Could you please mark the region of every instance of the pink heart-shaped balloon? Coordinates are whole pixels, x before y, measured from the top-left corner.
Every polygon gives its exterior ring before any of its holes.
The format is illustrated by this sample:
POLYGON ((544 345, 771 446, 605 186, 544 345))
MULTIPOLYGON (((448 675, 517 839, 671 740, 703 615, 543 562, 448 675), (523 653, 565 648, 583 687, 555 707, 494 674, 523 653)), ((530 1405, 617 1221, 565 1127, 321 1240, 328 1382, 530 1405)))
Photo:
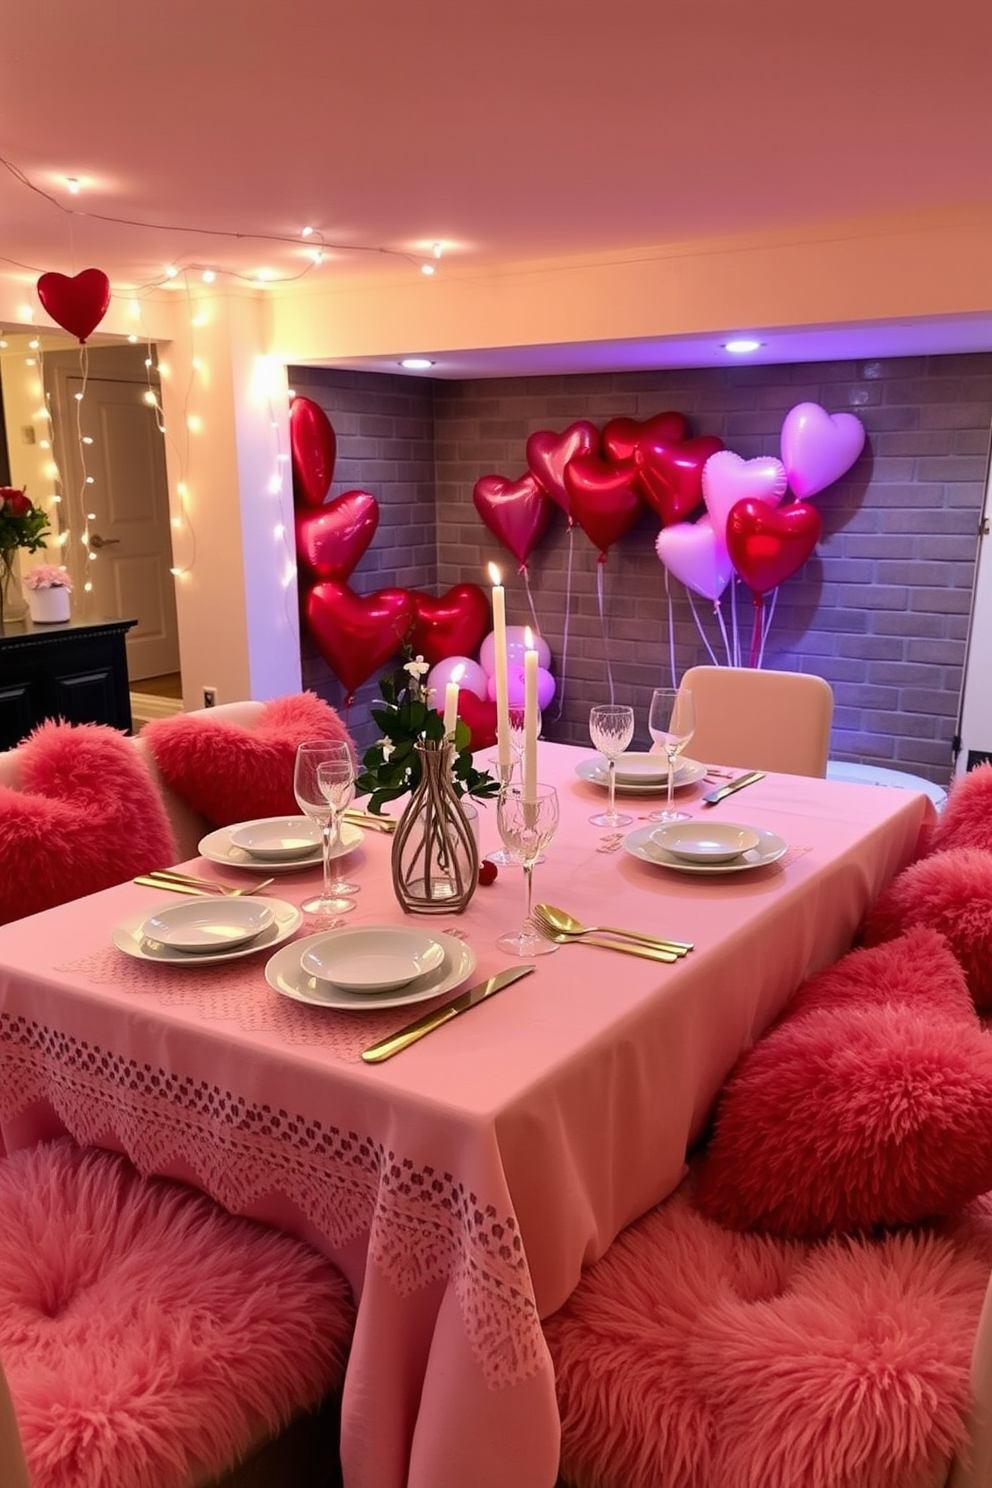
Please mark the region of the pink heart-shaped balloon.
POLYGON ((637 522, 642 509, 636 489, 636 468, 632 460, 621 466, 608 463, 595 455, 580 455, 572 459, 565 468, 565 480, 570 496, 573 516, 602 554, 637 522))
POLYGON ((111 300, 110 281, 104 272, 95 268, 87 268, 71 278, 56 272, 48 272, 40 276, 36 286, 40 301, 51 318, 83 343, 105 316, 111 300))
POLYGON ((477 584, 464 583, 454 586, 438 599, 421 592, 414 593, 415 609, 415 623, 409 642, 415 655, 421 655, 433 666, 451 656, 471 657, 476 653, 491 625, 489 598, 477 584))
POLYGON ((722 441, 715 436, 703 435, 679 443, 644 445, 638 455, 638 470, 639 488, 645 499, 666 524, 686 519, 703 501, 702 475, 705 465, 712 455, 724 449, 722 441))
POLYGON ((772 508, 758 500, 744 499, 732 508, 727 518, 726 538, 729 554, 738 573, 756 594, 763 595, 791 577, 807 560, 814 550, 822 529, 822 518, 815 507, 799 502, 786 507, 772 508))
POLYGON ((770 506, 777 506, 786 491, 788 483, 785 468, 776 457, 759 457, 747 460, 728 450, 721 450, 710 457, 703 468, 702 487, 705 504, 716 531, 723 537, 729 512, 737 501, 749 498, 761 501, 770 506))
POLYGON ((714 602, 722 595, 733 575, 733 565, 725 545, 715 530, 711 519, 705 514, 694 523, 683 522, 662 528, 656 538, 656 552, 659 559, 672 575, 696 593, 714 602))
POLYGON ((482 477, 476 482, 473 493, 474 504, 484 522, 504 546, 523 564, 547 527, 553 507, 533 474, 529 472, 514 482, 495 474, 482 477))
POLYGON ((344 581, 348 579, 372 541, 379 522, 379 506, 375 497, 364 491, 357 490, 344 493, 317 511, 297 511, 295 519, 297 555, 305 571, 317 579, 344 581))
POLYGON ((638 457, 643 448, 665 446, 683 441, 688 435, 688 422, 683 414, 676 412, 663 412, 643 421, 622 417, 611 420, 604 427, 602 437, 602 449, 605 457, 614 463, 621 464, 638 457))
POLYGON ((570 517, 570 496, 564 481, 564 470, 569 461, 577 455, 596 453, 599 447, 599 432, 594 424, 581 419, 559 434, 548 431, 538 431, 527 438, 526 453, 529 467, 544 492, 570 517))
POLYGON ((414 596, 407 590, 396 588, 386 589, 364 596, 357 595, 343 584, 326 580, 314 586, 306 596, 304 614, 309 631, 322 657, 338 676, 350 697, 360 686, 401 649, 408 637, 415 618, 414 596))
POLYGON ((798 499, 805 499, 821 491, 838 479, 855 463, 863 448, 866 436, 864 426, 856 416, 843 412, 831 415, 820 405, 809 402, 797 405, 786 415, 781 432, 781 453, 790 488, 798 499))
POLYGON ((295 495, 309 506, 319 506, 324 502, 332 481, 336 457, 336 436, 324 410, 313 401, 302 397, 295 397, 290 404, 290 441, 295 495))

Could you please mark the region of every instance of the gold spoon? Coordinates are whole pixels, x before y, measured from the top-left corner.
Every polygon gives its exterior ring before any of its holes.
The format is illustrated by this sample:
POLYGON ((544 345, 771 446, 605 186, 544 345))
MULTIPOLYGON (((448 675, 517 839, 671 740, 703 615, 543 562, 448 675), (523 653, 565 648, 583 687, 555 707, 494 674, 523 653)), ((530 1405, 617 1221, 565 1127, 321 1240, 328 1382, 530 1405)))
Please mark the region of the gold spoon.
POLYGON ((612 939, 584 936, 580 937, 562 932, 556 932, 542 919, 535 914, 533 918, 537 928, 544 937, 560 945, 575 945, 592 946, 632 955, 657 962, 670 963, 676 962, 684 953, 667 949, 660 945, 649 945, 612 939))
POLYGON ((683 956, 693 948, 693 944, 648 935, 644 933, 607 926, 587 926, 562 910, 548 904, 541 903, 534 908, 533 915, 556 933, 569 938, 578 938, 594 933, 616 935, 654 947, 659 947, 683 956))

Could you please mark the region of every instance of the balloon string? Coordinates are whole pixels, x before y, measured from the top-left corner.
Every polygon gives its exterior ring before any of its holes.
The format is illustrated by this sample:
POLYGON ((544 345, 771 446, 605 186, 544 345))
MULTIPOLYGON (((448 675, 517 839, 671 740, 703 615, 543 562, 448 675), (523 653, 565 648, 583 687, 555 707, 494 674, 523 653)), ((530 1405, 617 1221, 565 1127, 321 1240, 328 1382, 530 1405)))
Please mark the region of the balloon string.
POLYGON ((730 642, 723 613, 722 606, 718 598, 714 603, 714 609, 723 641, 728 666, 732 665, 730 642))
POLYGON ((777 586, 772 592, 770 605, 765 608, 763 618, 761 640, 757 666, 762 667, 766 640, 774 614, 777 601, 778 589, 777 586))
POLYGON ((754 594, 754 615, 749 665, 753 668, 759 665, 760 644, 762 621, 763 600, 761 594, 754 594))
POLYGON ((664 579, 667 619, 670 677, 672 687, 677 688, 675 658, 675 644, 673 608, 671 598, 669 570, 665 567, 664 572, 664 579))
POLYGON ((523 577, 526 594, 532 618, 534 634, 536 638, 540 633, 540 627, 538 621, 529 579, 528 569, 526 564, 522 564, 519 571, 523 577))
POLYGON ((606 664, 609 689, 609 698, 611 705, 615 700, 614 682, 610 658, 604 604, 604 555, 601 555, 597 565, 597 592, 599 612, 606 664))
POLYGON ((561 719, 564 706, 570 614, 574 546, 574 523, 570 517, 567 530, 568 540, 564 625, 559 679, 557 719, 561 719))
POLYGON ((733 639, 733 658, 732 665, 739 667, 741 663, 740 630, 739 625, 739 615, 737 603, 737 582, 735 577, 731 582, 732 629, 733 639))
POLYGON ((698 632, 713 665, 719 665, 719 664, 706 634, 698 613, 692 591, 687 589, 687 593, 691 611, 697 627, 698 632))

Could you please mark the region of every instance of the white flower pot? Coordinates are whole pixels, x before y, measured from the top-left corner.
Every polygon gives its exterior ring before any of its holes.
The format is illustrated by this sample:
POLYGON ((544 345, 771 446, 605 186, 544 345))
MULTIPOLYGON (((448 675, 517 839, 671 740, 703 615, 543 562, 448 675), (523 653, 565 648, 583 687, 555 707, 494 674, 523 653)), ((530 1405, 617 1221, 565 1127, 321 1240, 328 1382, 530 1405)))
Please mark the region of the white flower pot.
POLYGON ((55 586, 27 591, 29 609, 31 620, 35 623, 58 623, 68 621, 70 617, 70 602, 68 589, 62 586, 55 586))

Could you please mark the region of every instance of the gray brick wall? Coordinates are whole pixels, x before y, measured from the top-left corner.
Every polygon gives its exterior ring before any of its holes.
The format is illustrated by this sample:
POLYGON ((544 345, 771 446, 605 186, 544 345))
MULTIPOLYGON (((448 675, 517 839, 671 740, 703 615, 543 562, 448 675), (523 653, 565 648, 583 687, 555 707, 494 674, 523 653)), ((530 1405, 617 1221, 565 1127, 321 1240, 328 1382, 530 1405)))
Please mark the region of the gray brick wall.
MULTIPOLYGON (((949 779, 992 422, 992 355, 977 355, 435 383, 406 378, 314 369, 292 371, 292 386, 324 407, 337 434, 339 454, 332 495, 359 485, 379 497, 380 530, 351 582, 358 593, 393 584, 439 593, 464 580, 486 583, 485 564, 492 558, 504 569, 510 623, 530 622, 526 592, 514 560, 482 523, 471 500, 475 481, 488 473, 516 479, 526 470, 525 439, 540 428, 561 431, 579 418, 601 426, 618 415, 643 419, 669 408, 686 414, 693 434, 712 433, 743 458, 779 453, 780 428, 788 410, 803 400, 858 414, 868 431, 866 447, 853 471, 813 499, 823 518, 823 536, 806 567, 780 588, 765 652, 765 666, 818 673, 832 683, 836 706, 831 756, 905 769, 944 784, 949 779)), ((708 658, 681 585, 671 581, 669 614, 665 574, 653 550, 659 519, 650 511, 611 549, 603 571, 606 639, 598 617, 596 550, 579 528, 574 528, 566 669, 544 730, 550 737, 586 744, 588 706, 607 697, 610 670, 617 698, 634 704, 644 744, 650 689, 671 677, 670 632, 677 674, 708 658)), ((530 559, 530 582, 538 617, 559 669, 562 658, 570 539, 564 515, 558 511, 530 559)), ((305 641, 304 682, 340 706, 341 686, 305 641)), ((376 690, 372 681, 360 690, 349 719, 362 744, 373 736, 366 709, 376 690)), ((750 592, 737 584, 737 614, 746 648, 752 615, 750 592)), ((719 640, 708 603, 696 599, 712 644, 719 640)))

